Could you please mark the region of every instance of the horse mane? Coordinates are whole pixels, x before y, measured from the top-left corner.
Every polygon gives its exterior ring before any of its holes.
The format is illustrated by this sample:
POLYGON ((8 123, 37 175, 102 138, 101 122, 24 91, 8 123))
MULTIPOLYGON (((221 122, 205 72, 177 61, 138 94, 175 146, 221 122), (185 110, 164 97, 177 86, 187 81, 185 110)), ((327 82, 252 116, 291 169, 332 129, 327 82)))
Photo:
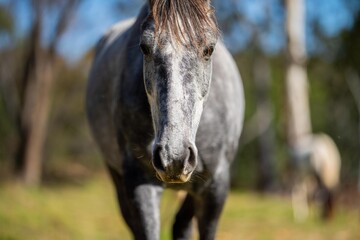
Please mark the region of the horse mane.
POLYGON ((164 30, 168 31, 177 42, 184 43, 190 40, 190 44, 197 46, 204 43, 207 29, 209 29, 219 35, 219 32, 214 15, 214 11, 206 0, 150 0, 150 9, 155 25, 155 33, 159 34, 164 30))

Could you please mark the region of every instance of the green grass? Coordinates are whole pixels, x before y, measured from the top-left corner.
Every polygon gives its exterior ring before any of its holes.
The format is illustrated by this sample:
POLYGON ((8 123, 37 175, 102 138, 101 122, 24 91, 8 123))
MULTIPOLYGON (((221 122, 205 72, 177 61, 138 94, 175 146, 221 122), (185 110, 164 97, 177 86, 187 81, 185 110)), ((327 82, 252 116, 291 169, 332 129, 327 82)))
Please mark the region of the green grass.
MULTIPOLYGON (((0 240, 31 239, 50 239, 55 240, 69 239, 74 240, 79 239, 131 239, 130 233, 119 215, 114 192, 109 179, 103 176, 99 176, 80 185, 66 185, 42 187, 37 189, 27 189, 15 183, 8 183, 0 186, 0 240)), ((314 213, 307 221, 298 224, 293 220, 290 202, 287 198, 273 197, 263 197, 252 193, 234 192, 229 197, 220 224, 217 239, 261 239, 346 239, 360 239, 360 220, 359 212, 342 208, 338 209, 336 218, 329 223, 322 223, 314 213)), ((166 191, 161 205, 161 222, 162 226, 161 239, 170 239, 170 228, 172 220, 179 203, 176 193, 171 191, 166 191)))

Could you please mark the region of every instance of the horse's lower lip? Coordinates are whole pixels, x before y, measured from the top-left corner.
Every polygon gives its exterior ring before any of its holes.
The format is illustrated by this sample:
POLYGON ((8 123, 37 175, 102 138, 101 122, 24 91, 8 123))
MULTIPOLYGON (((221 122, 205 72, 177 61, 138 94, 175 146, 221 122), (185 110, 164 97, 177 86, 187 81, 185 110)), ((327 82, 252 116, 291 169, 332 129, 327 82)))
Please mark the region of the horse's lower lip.
POLYGON ((165 174, 165 173, 160 174, 159 172, 156 172, 156 177, 160 180, 166 183, 185 183, 189 181, 191 176, 191 173, 184 175, 186 174, 182 174, 178 176, 174 177, 170 177, 165 174))

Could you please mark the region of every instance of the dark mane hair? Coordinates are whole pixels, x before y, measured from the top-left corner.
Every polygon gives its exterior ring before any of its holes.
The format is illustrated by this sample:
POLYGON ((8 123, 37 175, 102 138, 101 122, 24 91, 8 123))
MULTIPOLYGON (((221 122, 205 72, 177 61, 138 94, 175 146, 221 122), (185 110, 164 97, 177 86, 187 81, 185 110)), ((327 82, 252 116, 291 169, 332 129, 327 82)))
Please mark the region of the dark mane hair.
POLYGON ((189 40, 192 45, 198 45, 204 43, 204 38, 206 34, 206 30, 209 29, 213 31, 217 34, 219 33, 213 10, 210 6, 207 0, 150 0, 150 10, 155 23, 155 32, 160 33, 165 30, 172 34, 176 41, 185 43, 185 40, 189 40))

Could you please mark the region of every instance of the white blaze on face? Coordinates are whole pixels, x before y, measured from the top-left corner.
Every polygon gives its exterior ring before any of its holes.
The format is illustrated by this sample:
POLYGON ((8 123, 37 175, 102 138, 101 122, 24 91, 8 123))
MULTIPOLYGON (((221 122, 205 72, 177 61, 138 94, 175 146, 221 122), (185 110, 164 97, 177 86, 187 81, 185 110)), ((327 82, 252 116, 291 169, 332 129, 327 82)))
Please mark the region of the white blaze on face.
MULTIPOLYGON (((218 34, 211 18, 207 19, 207 12, 202 12, 207 6, 203 10, 200 6, 194 7, 190 4, 185 4, 181 11, 171 11, 167 7, 160 9, 171 15, 164 18, 149 14, 141 26, 140 48, 144 57, 144 81, 152 116, 155 137, 152 144, 152 163, 159 177, 165 182, 187 182, 197 165, 197 150, 195 144, 195 139, 203 109, 203 105, 209 92, 211 77, 211 62, 210 58, 217 40, 218 34)), ((176 5, 168 5, 174 7, 176 5)))
POLYGON ((201 116, 205 99, 206 99, 209 88, 211 77, 211 61, 205 61, 199 57, 197 53, 182 46, 175 46, 169 42, 161 42, 153 47, 151 57, 144 57, 144 80, 152 115, 155 134, 154 144, 166 145, 171 148, 174 154, 183 152, 184 144, 190 144, 195 147, 195 139, 201 116))

